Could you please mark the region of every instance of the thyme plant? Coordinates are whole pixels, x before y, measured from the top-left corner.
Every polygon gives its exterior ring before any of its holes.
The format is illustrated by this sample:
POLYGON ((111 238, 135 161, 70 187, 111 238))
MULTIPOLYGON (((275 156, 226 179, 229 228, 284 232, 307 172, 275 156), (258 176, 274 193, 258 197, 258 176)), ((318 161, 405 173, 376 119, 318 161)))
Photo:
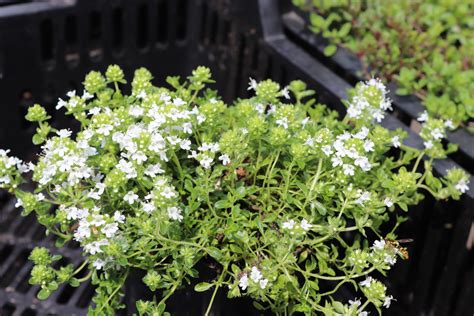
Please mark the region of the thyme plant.
POLYGON ((375 0, 361 1, 339 0, 330 1, 318 0, 293 0, 294 4, 305 11, 310 12, 310 21, 311 29, 328 39, 330 43, 324 53, 329 56, 335 54, 338 45, 345 47, 359 56, 364 66, 364 76, 376 75, 382 77, 387 81, 396 81, 398 88, 397 93, 402 95, 415 94, 420 98, 430 114, 452 122, 453 127, 474 120, 474 74, 472 53, 474 49, 474 2, 461 0, 399 0, 384 2, 375 0))
POLYGON ((54 268, 53 263, 61 258, 44 248, 35 248, 29 257, 35 264, 29 283, 41 286, 37 298, 46 299, 62 282, 75 286, 90 279, 97 289, 88 315, 112 315, 122 307, 123 286, 133 268, 146 271, 143 281, 156 295, 153 301, 137 301, 138 315, 166 315, 166 301, 177 290, 200 276, 195 264, 202 261, 214 261, 216 278, 211 281, 197 283, 195 291, 213 291, 206 314, 210 312, 217 291, 226 291, 228 297, 249 296, 259 309, 270 309, 278 315, 289 314, 364 315, 369 304, 378 310, 389 307, 393 298, 374 273, 386 273, 403 252, 393 240, 397 237, 396 229, 403 219, 397 210, 408 211, 409 206, 419 203, 425 191, 439 199, 457 198, 468 189, 468 175, 462 170, 449 170, 447 176, 439 178, 432 174, 432 159, 445 157, 448 151, 440 141, 445 134, 443 122, 428 117, 422 135, 428 145, 423 151, 402 145, 407 133, 400 130, 389 131, 378 124, 390 107, 383 84, 374 79, 358 85, 347 100, 348 113, 342 120, 324 105, 316 103, 313 92, 302 81, 294 81, 284 88, 270 80, 259 82, 251 79, 249 88, 255 92, 254 98, 236 100, 233 106, 227 106, 214 91, 205 87, 213 82, 208 68, 198 66, 186 80, 168 76, 169 88, 153 86, 151 73, 142 67, 135 72, 129 96, 121 90, 126 83, 122 69, 112 64, 104 74, 93 71, 85 77, 83 94, 70 91, 66 100, 59 99, 57 109, 63 108, 81 124, 80 131, 57 130, 48 123, 49 116, 43 107, 34 104, 25 119, 40 124, 32 142, 42 145, 37 163, 25 163, 5 150, 0 151, 0 186, 16 195, 24 216, 34 211, 39 222, 46 227, 47 233, 57 235, 57 247, 76 241, 82 248, 85 263, 77 267, 70 265, 54 268), (338 288, 347 283, 352 284, 362 298, 346 302, 337 300, 338 288), (34 193, 22 188, 28 173, 36 186, 34 193), (383 224, 388 227, 387 234, 382 235, 383 224))

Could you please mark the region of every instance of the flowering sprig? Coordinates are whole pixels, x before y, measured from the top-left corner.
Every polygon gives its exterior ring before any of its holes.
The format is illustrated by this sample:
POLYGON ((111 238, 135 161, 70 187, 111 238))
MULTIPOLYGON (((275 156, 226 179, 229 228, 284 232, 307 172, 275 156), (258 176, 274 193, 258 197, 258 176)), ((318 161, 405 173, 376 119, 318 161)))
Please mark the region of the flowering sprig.
MULTIPOLYGON (((370 278, 373 271, 385 272, 396 262, 397 250, 379 239, 370 248, 365 240, 370 232, 381 234, 380 228, 397 206, 406 211, 420 200, 424 189, 439 198, 458 197, 468 189, 468 176, 463 170, 451 170, 445 178, 436 178, 431 172, 431 161, 446 151, 441 145, 437 154, 403 146, 404 132, 387 130, 377 124, 390 106, 385 87, 375 79, 359 85, 350 94, 348 115, 340 122, 336 113, 308 98, 315 93, 300 81, 293 81, 285 88, 270 80, 259 82, 251 80, 249 89, 255 90, 255 97, 239 100, 229 108, 214 91, 204 89, 212 80, 208 69, 200 66, 184 82, 175 76, 167 79, 172 88, 156 87, 151 83, 152 75, 145 69, 137 70, 131 84, 131 95, 124 95, 120 87, 126 82, 119 66, 110 66, 104 75, 93 71, 84 79, 85 92, 80 96, 70 91, 67 100, 59 100, 58 109, 63 107, 81 123, 80 131, 56 130, 47 126, 48 115, 36 104, 28 113, 28 118, 46 127, 34 137, 43 145, 37 164, 26 164, 4 151, 0 151, 0 185, 14 193, 25 213, 35 212, 40 223, 58 237, 58 245, 74 240, 81 246, 86 261, 79 267, 52 268, 50 264, 58 259, 41 249, 33 251, 32 258, 36 265, 30 282, 41 285, 40 298, 44 299, 62 283, 77 284, 91 278, 97 289, 90 315, 113 314, 120 306, 120 294, 131 268, 147 271, 143 281, 152 291, 165 291, 165 295, 149 302, 136 302, 140 314, 164 313, 167 299, 179 288, 198 276, 196 265, 202 261, 212 261, 217 277, 209 282, 200 282, 194 287, 198 291, 214 290, 207 314, 219 289, 227 288, 229 298, 244 295, 254 298, 256 306, 272 309, 276 313, 314 312, 363 313, 369 303, 377 308, 388 307, 392 299, 383 284, 370 278), (359 283, 359 293, 366 298, 347 303, 336 302, 329 293, 319 292, 320 286, 329 281, 336 288, 347 282, 359 283), (35 193, 21 188, 23 173, 31 172, 36 186, 35 193), (84 269, 90 271, 79 279, 75 275, 84 269), (352 243, 342 238, 342 234, 354 236, 352 243), (424 169, 417 168, 423 160, 424 169)), ((429 126, 431 136, 437 126, 429 126)))

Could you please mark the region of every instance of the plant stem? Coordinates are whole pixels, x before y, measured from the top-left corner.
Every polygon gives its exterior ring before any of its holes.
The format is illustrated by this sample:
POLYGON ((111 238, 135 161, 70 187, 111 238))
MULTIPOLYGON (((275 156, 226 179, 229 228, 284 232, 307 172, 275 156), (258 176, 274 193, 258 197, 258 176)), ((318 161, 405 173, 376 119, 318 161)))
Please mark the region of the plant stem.
POLYGON ((219 278, 219 279, 215 285, 215 288, 212 295, 211 299, 209 303, 206 311, 204 315, 207 316, 208 316, 211 311, 212 306, 219 288, 222 282, 222 280, 227 271, 227 265, 226 265, 223 270, 219 278))

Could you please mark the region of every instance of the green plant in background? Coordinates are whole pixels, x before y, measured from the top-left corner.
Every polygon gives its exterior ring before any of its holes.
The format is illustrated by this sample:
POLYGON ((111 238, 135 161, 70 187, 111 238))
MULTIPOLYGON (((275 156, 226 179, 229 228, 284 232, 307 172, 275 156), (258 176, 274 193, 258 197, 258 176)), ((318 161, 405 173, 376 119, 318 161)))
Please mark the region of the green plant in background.
POLYGON ((363 1, 339 0, 330 1, 320 0, 293 0, 293 4, 310 13, 310 28, 329 40, 330 44, 325 48, 325 54, 329 56, 334 54, 339 46, 345 47, 359 56, 365 68, 363 76, 368 77, 373 75, 382 77, 386 81, 396 80, 398 86, 397 94, 414 94, 420 98, 430 114, 453 122, 454 126, 471 121, 474 117, 474 71, 473 67, 474 37, 474 2, 462 0, 406 0, 384 1, 371 0, 363 1))
POLYGON ((143 281, 157 295, 153 301, 136 301, 139 315, 166 315, 166 300, 200 274, 195 265, 202 261, 213 262, 215 279, 196 284, 195 291, 213 291, 206 316, 210 311, 218 290, 227 291, 227 297, 250 296, 259 309, 270 309, 278 315, 323 313, 327 315, 363 315, 370 304, 378 310, 389 307, 393 299, 377 276, 384 275, 404 252, 393 240, 397 238, 396 228, 407 218, 397 207, 405 211, 423 198, 423 190, 440 199, 457 198, 468 189, 468 174, 455 168, 442 178, 433 176, 431 165, 434 158, 442 158, 455 148, 444 148, 440 139, 445 136, 444 122, 427 117, 422 134, 427 148, 420 150, 402 145, 406 132, 388 130, 377 124, 390 106, 384 85, 374 79, 358 85, 347 100, 348 114, 341 122, 336 113, 315 102, 314 94, 302 81, 294 81, 284 88, 269 80, 258 83, 252 79, 249 88, 255 91, 255 97, 237 100, 229 108, 215 92, 205 88, 212 81, 209 69, 200 66, 184 81, 177 77, 167 78, 171 88, 153 86, 151 74, 145 69, 137 70, 131 84, 132 95, 125 95, 119 87, 126 82, 119 66, 109 66, 106 75, 93 71, 85 78, 85 93, 68 92, 68 100, 59 100, 57 108, 64 108, 81 123, 81 131, 56 130, 47 123, 48 116, 40 105, 29 108, 27 119, 41 124, 32 140, 43 146, 37 164, 23 162, 5 150, 0 151, 0 186, 15 194, 24 216, 34 211, 39 222, 47 228, 47 233, 56 235, 58 248, 74 240, 82 247, 85 262, 77 267, 52 265, 61 258, 43 247, 34 249, 29 258, 35 263, 29 283, 41 286, 38 297, 45 300, 62 282, 75 286, 90 279, 97 289, 88 315, 113 315, 121 306, 124 285, 132 268, 147 271, 143 281), (338 289, 345 283, 351 283, 361 298, 342 303, 337 298, 338 289), (34 192, 23 190, 24 174, 31 173, 36 186, 34 192))

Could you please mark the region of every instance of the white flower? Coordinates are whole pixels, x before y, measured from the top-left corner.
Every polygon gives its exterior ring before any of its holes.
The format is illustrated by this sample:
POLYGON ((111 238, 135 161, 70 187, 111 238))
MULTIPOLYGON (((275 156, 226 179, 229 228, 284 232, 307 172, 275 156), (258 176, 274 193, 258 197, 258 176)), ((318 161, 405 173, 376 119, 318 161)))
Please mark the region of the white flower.
POLYGON ((251 270, 251 274, 250 275, 251 279, 255 282, 257 282, 262 279, 262 275, 258 268, 254 266, 253 266, 251 270))
POLYGON ((341 167, 343 167, 343 172, 346 176, 347 175, 353 176, 355 172, 354 171, 354 167, 353 165, 345 164, 341 167))
POLYGON ((121 158, 117 166, 118 167, 116 168, 125 173, 127 179, 135 178, 137 175, 137 173, 134 167, 132 162, 129 162, 121 158))
POLYGON ((180 142, 180 148, 184 150, 190 150, 191 148, 191 141, 189 139, 185 139, 180 142))
POLYGON ((442 139, 444 137, 443 132, 443 130, 439 128, 436 128, 431 131, 431 136, 436 140, 442 139))
POLYGON ((132 154, 131 158, 137 162, 139 164, 141 164, 147 160, 148 158, 142 151, 138 151, 133 154, 132 154))
POLYGON ((375 240, 373 244, 372 249, 377 250, 382 250, 384 249, 386 245, 385 240, 381 239, 382 240, 375 240))
POLYGON ((239 286, 242 290, 246 290, 246 289, 248 286, 248 278, 247 274, 243 274, 240 278, 239 282, 239 286))
POLYGON ((433 147, 433 143, 430 139, 429 141, 425 141, 424 144, 425 148, 427 149, 431 149, 433 147))
POLYGON ((363 281, 361 282, 360 283, 361 286, 370 287, 371 284, 373 280, 373 278, 369 276, 363 281))
POLYGON ((222 161, 223 166, 224 165, 228 165, 230 163, 230 159, 228 155, 226 154, 222 154, 224 155, 219 156, 218 160, 222 161))
POLYGON ((137 96, 137 98, 144 99, 148 96, 147 95, 145 91, 143 90, 141 90, 137 96))
POLYGON ((307 137, 309 138, 305 141, 304 145, 312 147, 314 144, 314 139, 310 137, 307 137))
POLYGON ((134 117, 139 117, 143 115, 144 111, 144 109, 142 107, 138 106, 134 105, 136 106, 131 106, 129 110, 129 115, 133 116, 134 117))
POLYGON ((364 142, 363 147, 365 152, 372 152, 374 149, 374 143, 370 140, 368 140, 364 142))
POLYGON ((249 78, 249 85, 247 90, 256 90, 257 86, 257 84, 256 80, 250 77, 249 78))
POLYGON ((97 270, 102 270, 106 263, 104 260, 100 259, 96 259, 93 263, 93 267, 97 270))
POLYGON ((392 299, 393 301, 393 296, 389 295, 391 296, 386 296, 384 300, 383 306, 386 308, 389 308, 391 304, 392 299))
POLYGON ((285 88, 281 90, 281 92, 282 96, 286 99, 290 99, 290 96, 288 87, 285 87, 285 88))
POLYGON ((368 316, 369 313, 365 311, 363 311, 359 313, 358 316, 368 316))
POLYGON ((88 92, 85 90, 83 90, 83 93, 81 97, 84 100, 88 100, 94 97, 93 96, 93 95, 88 92))
POLYGON ((66 138, 70 136, 71 136, 72 133, 73 132, 67 129, 62 129, 56 132, 59 137, 62 138, 66 138))
POLYGON ((421 113, 417 119, 420 122, 426 122, 429 118, 429 116, 426 110, 425 111, 421 113))
POLYGON ((353 300, 349 300, 349 304, 351 308, 353 307, 357 307, 361 305, 361 303, 360 299, 356 298, 353 300))
POLYGON ((153 203, 145 203, 142 205, 142 209, 145 213, 149 214, 155 210, 156 208, 153 203))
POLYGON ((307 117, 301 121, 301 126, 302 124, 303 128, 307 125, 310 120, 310 119, 311 118, 307 117))
POLYGON ((204 155, 202 159, 199 161, 201 166, 206 169, 208 169, 210 168, 213 161, 213 158, 212 158, 208 156, 204 155))
POLYGON ((96 214, 92 216, 92 220, 88 222, 91 224, 89 225, 98 226, 96 227, 104 225, 106 223, 103 216, 104 215, 96 214))
POLYGON ((101 248, 99 247, 107 245, 110 243, 105 239, 103 239, 99 241, 95 241, 89 244, 87 244, 84 246, 84 250, 89 253, 93 255, 97 253, 101 253, 103 252, 101 248))
POLYGON ((455 127, 452 121, 451 120, 447 120, 444 122, 444 126, 450 129, 454 129, 455 127))
POLYGON ((42 201, 46 198, 45 197, 43 193, 39 193, 35 195, 37 196, 36 197, 37 201, 42 201))
POLYGON ((384 202, 385 206, 389 207, 393 206, 393 201, 388 197, 387 196, 384 200, 384 202))
POLYGON ((169 187, 165 187, 161 193, 160 192, 161 196, 162 196, 169 199, 177 196, 176 195, 175 191, 172 188, 168 186, 169 187))
POLYGON ((67 104, 67 102, 63 100, 60 97, 58 101, 58 102, 55 108, 57 109, 55 110, 59 110, 61 108, 66 106, 67 104))
POLYGON ((360 140, 364 140, 368 135, 369 134, 369 130, 366 126, 362 127, 358 133, 354 135, 354 137, 360 139, 360 140))
POLYGON ((120 223, 124 223, 125 217, 126 216, 122 215, 119 211, 115 211, 113 217, 116 222, 120 223))
POLYGON ((109 238, 115 235, 115 234, 118 230, 118 224, 116 223, 111 223, 106 225, 101 229, 102 233, 103 233, 109 238))
POLYGON ((282 228, 287 229, 288 229, 292 230, 296 224, 296 222, 292 219, 288 221, 282 223, 282 228))
POLYGON ((288 119, 285 117, 282 118, 277 120, 276 119, 276 124, 280 126, 282 126, 286 129, 288 129, 288 119))
POLYGON ((397 148, 401 146, 400 137, 398 136, 394 136, 391 140, 393 147, 397 148))
POLYGON ((145 169, 144 174, 149 176, 153 178, 158 174, 160 174, 166 172, 162 169, 160 164, 158 163, 157 163, 153 165, 150 165, 145 169))
POLYGON ((372 166, 369 161, 367 157, 359 157, 355 159, 354 163, 355 165, 360 167, 363 171, 368 171, 370 170, 372 166))
POLYGON ((137 199, 138 201, 139 196, 132 191, 129 191, 124 197, 123 199, 130 204, 133 204, 137 199))
POLYGON ((326 156, 332 155, 331 154, 333 153, 332 149, 330 145, 325 145, 321 148, 323 152, 326 156))
POLYGON ((462 179, 455 185, 455 188, 462 193, 464 193, 468 191, 469 189, 469 185, 468 187, 469 181, 462 179))
POLYGON ((392 256, 388 254, 385 254, 384 262, 390 265, 394 265, 396 262, 396 256, 392 256))
POLYGON ((260 287, 261 289, 265 289, 268 283, 268 279, 261 279, 259 282, 260 287))
POLYGON ((342 166, 343 164, 343 162, 341 158, 337 156, 335 156, 331 158, 332 164, 333 167, 342 166))
POLYGON ((180 222, 182 221, 183 217, 181 213, 181 209, 180 209, 177 207, 168 207, 167 212, 168 213, 168 217, 172 220, 176 220, 180 222))
POLYGON ((370 200, 370 192, 364 191, 362 192, 361 192, 358 198, 355 202, 356 204, 363 205, 365 202, 370 200))
POLYGON ((303 230, 307 231, 311 229, 312 225, 313 224, 311 224, 305 219, 302 220, 300 225, 303 230))
POLYGON ((180 106, 185 105, 186 103, 185 101, 178 97, 178 98, 173 99, 173 105, 180 106))

